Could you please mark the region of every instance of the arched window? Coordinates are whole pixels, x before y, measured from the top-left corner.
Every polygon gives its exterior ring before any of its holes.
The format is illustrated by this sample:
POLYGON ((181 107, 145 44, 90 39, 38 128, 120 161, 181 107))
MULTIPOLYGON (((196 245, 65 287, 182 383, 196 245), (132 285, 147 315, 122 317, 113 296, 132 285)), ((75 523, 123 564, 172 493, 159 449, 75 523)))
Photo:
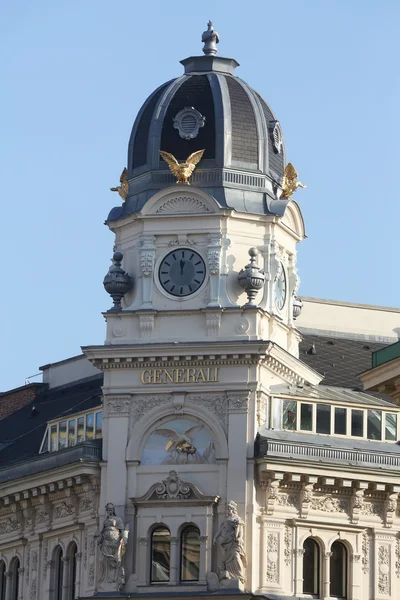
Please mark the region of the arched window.
POLYGON ((77 546, 75 542, 72 542, 69 547, 67 552, 68 558, 68 575, 67 586, 68 584, 67 593, 67 600, 75 600, 75 592, 77 572, 77 546))
POLYGON ((184 582, 195 581, 199 581, 200 553, 200 530, 196 527, 191 525, 184 528, 181 535, 181 557, 180 580, 184 582))
POLYGON ((334 542, 331 548, 330 567, 330 595, 340 598, 347 598, 347 550, 344 544, 340 542, 334 542))
POLYGON ((303 547, 304 551, 303 560, 303 593, 308 594, 319 595, 320 583, 320 554, 319 547, 316 541, 311 538, 305 540, 303 547))
POLYGON ((62 596, 63 580, 64 569, 63 552, 61 546, 57 546, 53 553, 52 585, 51 588, 51 600, 62 600, 62 596))
POLYGON ((11 576, 10 581, 11 591, 10 596, 10 600, 17 600, 19 593, 19 578, 20 562, 18 558, 14 558, 11 563, 10 568, 11 576))
POLYGON ((6 569, 4 561, 1 561, 0 564, 0 600, 5 600, 6 596, 6 569))
POLYGON ((170 532, 168 528, 164 526, 155 528, 151 537, 151 583, 167 582, 170 578, 170 532))

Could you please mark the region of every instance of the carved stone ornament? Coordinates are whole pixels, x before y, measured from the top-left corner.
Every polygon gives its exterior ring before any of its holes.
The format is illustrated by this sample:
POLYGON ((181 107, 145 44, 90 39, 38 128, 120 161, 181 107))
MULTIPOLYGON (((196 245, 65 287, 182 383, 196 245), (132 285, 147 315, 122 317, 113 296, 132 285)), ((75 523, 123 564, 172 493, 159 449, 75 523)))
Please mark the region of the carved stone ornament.
POLYGON ((266 578, 269 583, 278 583, 278 533, 269 533, 267 536, 267 542, 266 546, 267 556, 267 565, 266 578))
POLYGON ((139 315, 139 324, 141 335, 142 338, 146 338, 151 337, 154 330, 154 318, 155 320, 154 314, 150 314, 152 315, 139 315))
POLYGON ((187 140, 193 139, 197 137, 200 128, 204 127, 206 119, 200 112, 193 107, 186 107, 179 111, 173 119, 173 127, 178 130, 180 137, 187 140))
POLYGON ((325 512, 333 513, 337 512, 341 513, 346 512, 347 506, 346 501, 331 497, 332 496, 328 496, 324 498, 318 497, 313 497, 311 503, 311 507, 315 510, 319 510, 325 512))
POLYGON ((228 401, 229 399, 229 413, 247 413, 249 406, 249 394, 243 394, 236 396, 229 396, 228 401))
POLYGON ((175 470, 171 470, 167 478, 158 483, 153 484, 145 495, 132 500, 134 504, 143 504, 155 502, 165 503, 166 501, 172 502, 192 499, 203 504, 212 504, 219 501, 219 496, 206 496, 193 484, 189 482, 183 481, 175 470))
POLYGON ((206 321, 207 336, 217 336, 219 332, 221 323, 221 312, 212 312, 208 311, 205 313, 206 321))
POLYGON ((188 213, 205 213, 210 211, 206 204, 197 198, 193 197, 185 196, 179 196, 168 200, 159 207, 156 212, 159 213, 185 214, 188 213))
POLYGON ((227 398, 223 395, 203 394, 198 395, 188 395, 187 399, 191 404, 198 405, 202 406, 212 413, 217 417, 218 421, 226 432, 227 426, 227 412, 228 402, 227 398))
POLYGON ((132 405, 132 421, 134 424, 141 420, 145 415, 146 413, 155 408, 163 406, 171 402, 171 396, 167 395, 158 395, 154 396, 134 396, 131 401, 132 405))
POLYGON ((70 516, 74 513, 74 506, 64 501, 59 505, 55 507, 55 517, 56 519, 60 518, 64 518, 70 516))
POLYGON ((389 595, 389 574, 390 570, 389 563, 389 558, 390 554, 388 545, 380 545, 378 551, 378 574, 379 572, 378 581, 378 589, 380 594, 389 595))
POLYGON ((285 526, 284 541, 285 545, 284 554, 284 560, 286 565, 288 566, 291 564, 292 558, 292 531, 290 527, 289 526, 285 526))
POLYGON ((272 144, 275 152, 279 154, 282 152, 283 146, 283 139, 282 130, 279 121, 271 121, 269 124, 269 128, 272 144))
POLYGON ((108 409, 108 417, 117 417, 129 414, 130 400, 128 396, 122 397, 117 398, 109 399, 107 403, 108 409))
POLYGON ((365 575, 369 572, 370 556, 370 540, 369 535, 367 531, 364 531, 362 537, 362 569, 365 575))
POLYGON ((400 577, 400 539, 398 538, 396 539, 395 554, 395 567, 396 575, 399 579, 400 577))

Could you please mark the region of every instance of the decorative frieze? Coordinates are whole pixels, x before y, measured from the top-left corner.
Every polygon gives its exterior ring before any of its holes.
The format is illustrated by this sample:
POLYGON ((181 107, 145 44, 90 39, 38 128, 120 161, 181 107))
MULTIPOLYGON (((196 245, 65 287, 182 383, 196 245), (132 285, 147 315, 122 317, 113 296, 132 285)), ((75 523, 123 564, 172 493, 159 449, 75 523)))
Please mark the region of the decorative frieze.
POLYGON ((400 577, 400 538, 397 538, 396 540, 395 551, 395 567, 396 575, 399 579, 400 577))
POLYGON ((132 407, 132 420, 134 424, 140 421, 144 417, 146 413, 155 408, 163 406, 171 402, 171 395, 154 395, 152 396, 133 396, 131 403, 132 407))
POLYGON ((347 511, 348 507, 347 501, 332 497, 328 495, 329 496, 323 497, 313 497, 311 501, 311 506, 313 510, 318 510, 323 512, 334 513, 343 513, 347 511))
POLYGON ((228 399, 229 413, 247 413, 249 408, 249 403, 250 393, 247 394, 229 395, 228 399))
POLYGON ((55 519, 65 518, 66 517, 71 516, 74 512, 74 508, 73 504, 63 501, 61 504, 55 507, 55 511, 54 515, 55 519))
POLYGON ((218 421, 223 427, 226 431, 227 425, 227 415, 228 401, 226 395, 203 394, 195 395, 189 394, 187 397, 188 402, 197 406, 201 406, 205 408, 212 413, 217 417, 218 421))

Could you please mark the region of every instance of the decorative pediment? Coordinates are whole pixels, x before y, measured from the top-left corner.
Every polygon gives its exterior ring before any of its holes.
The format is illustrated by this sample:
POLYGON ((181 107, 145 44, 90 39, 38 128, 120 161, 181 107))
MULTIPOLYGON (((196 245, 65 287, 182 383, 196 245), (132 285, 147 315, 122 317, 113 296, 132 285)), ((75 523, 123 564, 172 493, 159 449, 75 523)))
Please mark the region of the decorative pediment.
POLYGON ((209 209, 206 204, 199 199, 195 197, 187 196, 178 196, 168 200, 164 203, 157 209, 156 213, 172 213, 176 214, 181 213, 200 213, 209 212, 209 209))
POLYGON ((188 482, 182 480, 176 471, 171 470, 166 479, 152 485, 146 494, 140 497, 132 499, 134 505, 143 504, 164 503, 188 502, 195 504, 209 505, 219 502, 220 496, 206 496, 199 490, 197 486, 192 483, 188 482))

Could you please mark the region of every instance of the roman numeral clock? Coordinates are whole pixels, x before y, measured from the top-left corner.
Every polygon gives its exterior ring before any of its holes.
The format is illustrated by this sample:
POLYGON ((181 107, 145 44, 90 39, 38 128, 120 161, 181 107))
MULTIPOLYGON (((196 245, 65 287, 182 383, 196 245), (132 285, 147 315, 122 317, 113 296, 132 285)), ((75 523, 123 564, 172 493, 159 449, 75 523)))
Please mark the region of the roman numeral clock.
POLYGON ((178 297, 185 297, 189 296, 195 292, 203 285, 206 275, 206 271, 205 262, 198 252, 191 249, 183 248, 171 252, 166 255, 161 262, 158 273, 159 281, 164 291, 173 296, 178 297))

